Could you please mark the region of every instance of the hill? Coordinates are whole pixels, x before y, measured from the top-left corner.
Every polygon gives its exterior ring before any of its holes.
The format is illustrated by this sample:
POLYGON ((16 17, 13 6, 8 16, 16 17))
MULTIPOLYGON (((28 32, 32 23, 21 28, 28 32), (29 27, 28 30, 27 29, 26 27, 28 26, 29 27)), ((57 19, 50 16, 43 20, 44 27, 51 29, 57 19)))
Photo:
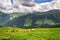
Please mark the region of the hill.
POLYGON ((35 12, 35 13, 27 13, 25 14, 24 13, 22 15, 20 14, 20 17, 18 13, 17 14, 13 14, 13 16, 15 16, 15 18, 13 20, 11 20, 6 24, 6 26, 17 26, 17 27, 23 27, 23 28, 26 27, 28 28, 31 27, 34 28, 34 27, 39 27, 40 28, 40 27, 44 27, 45 29, 46 27, 52 27, 57 25, 59 27, 60 24, 60 10, 51 10, 47 12, 35 12), (15 15, 16 15, 16 16, 15 15))

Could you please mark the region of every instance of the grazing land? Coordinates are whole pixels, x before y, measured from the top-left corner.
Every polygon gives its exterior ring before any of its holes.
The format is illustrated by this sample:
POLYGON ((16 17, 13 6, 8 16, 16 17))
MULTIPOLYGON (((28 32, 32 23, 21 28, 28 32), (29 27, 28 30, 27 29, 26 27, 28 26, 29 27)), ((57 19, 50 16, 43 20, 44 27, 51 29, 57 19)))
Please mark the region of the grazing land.
POLYGON ((60 40, 60 28, 34 28, 26 29, 13 27, 0 27, 0 40, 60 40))

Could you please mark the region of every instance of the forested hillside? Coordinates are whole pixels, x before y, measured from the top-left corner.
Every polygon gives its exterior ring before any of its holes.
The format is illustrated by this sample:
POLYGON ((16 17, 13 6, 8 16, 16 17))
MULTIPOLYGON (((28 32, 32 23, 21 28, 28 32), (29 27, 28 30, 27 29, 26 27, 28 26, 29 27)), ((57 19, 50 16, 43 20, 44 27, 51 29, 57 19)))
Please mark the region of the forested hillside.
POLYGON ((55 27, 55 26, 59 27, 60 25, 60 10, 51 10, 47 12, 40 12, 28 13, 23 14, 25 13, 15 13, 7 14, 0 12, 0 26, 15 26, 25 28, 25 27, 30 28, 28 27, 32 28, 31 27, 33 28, 40 27, 38 28, 43 27, 55 27))
POLYGON ((6 25, 7 26, 15 26, 25 28, 25 27, 29 28, 30 27, 34 28, 35 27, 40 27, 38 28, 42 27, 40 28, 47 27, 55 27, 55 26, 59 27, 60 25, 60 10, 50 10, 52 11, 45 12, 41 12, 29 13, 23 14, 25 13, 21 14, 23 13, 18 14, 20 13, 15 13, 14 15, 14 12, 12 16, 10 13, 10 18, 11 18, 13 19, 9 21, 6 25))

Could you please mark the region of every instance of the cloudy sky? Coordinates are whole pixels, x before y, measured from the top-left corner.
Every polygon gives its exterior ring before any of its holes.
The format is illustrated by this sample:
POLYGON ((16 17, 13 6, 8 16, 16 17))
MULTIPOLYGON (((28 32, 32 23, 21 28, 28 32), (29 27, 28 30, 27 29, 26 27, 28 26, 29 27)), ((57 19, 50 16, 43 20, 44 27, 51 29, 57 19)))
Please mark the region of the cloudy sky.
POLYGON ((40 12, 46 12, 47 11, 56 9, 60 10, 60 0, 0 0, 0 11, 6 13, 21 12, 22 13, 35 12, 33 11, 40 12))

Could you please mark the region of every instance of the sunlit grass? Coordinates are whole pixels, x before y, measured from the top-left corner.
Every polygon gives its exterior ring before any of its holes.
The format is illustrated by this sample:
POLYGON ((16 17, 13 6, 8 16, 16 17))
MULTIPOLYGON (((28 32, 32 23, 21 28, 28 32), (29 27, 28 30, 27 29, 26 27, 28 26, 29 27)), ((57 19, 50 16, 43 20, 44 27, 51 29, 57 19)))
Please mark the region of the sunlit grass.
POLYGON ((26 29, 19 28, 13 27, 15 28, 9 27, 3 27, 1 28, 0 26, 0 40, 60 40, 60 28, 38 28, 26 29))

